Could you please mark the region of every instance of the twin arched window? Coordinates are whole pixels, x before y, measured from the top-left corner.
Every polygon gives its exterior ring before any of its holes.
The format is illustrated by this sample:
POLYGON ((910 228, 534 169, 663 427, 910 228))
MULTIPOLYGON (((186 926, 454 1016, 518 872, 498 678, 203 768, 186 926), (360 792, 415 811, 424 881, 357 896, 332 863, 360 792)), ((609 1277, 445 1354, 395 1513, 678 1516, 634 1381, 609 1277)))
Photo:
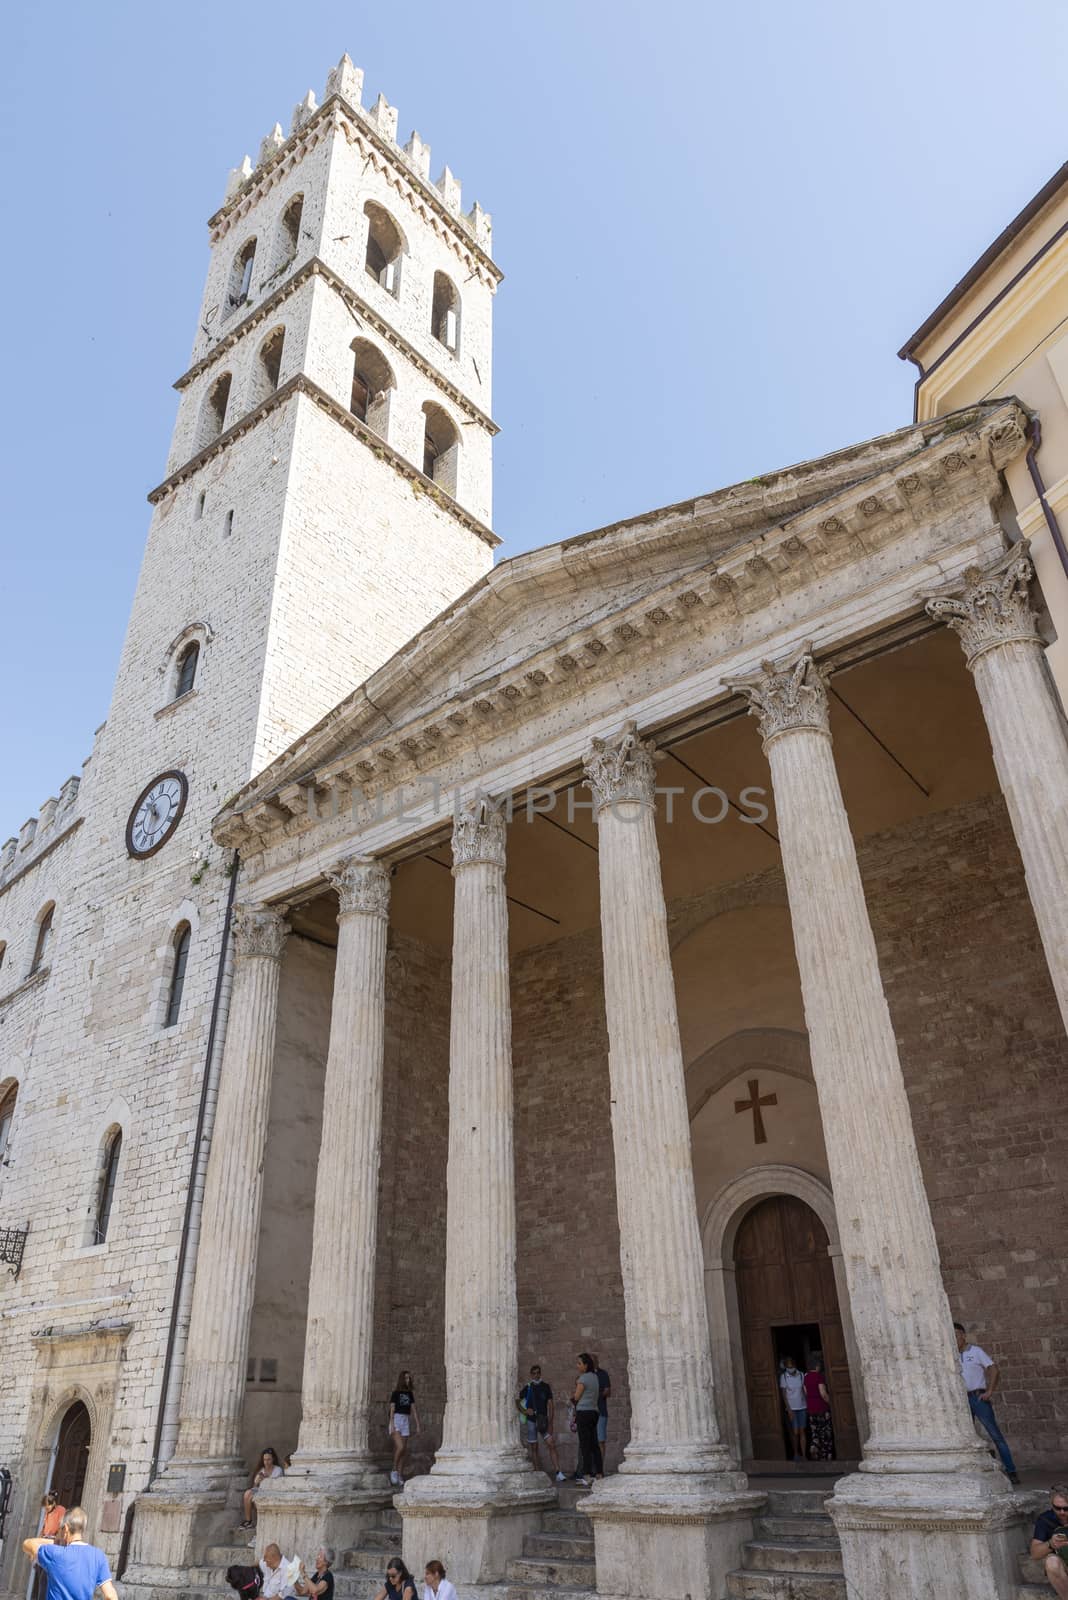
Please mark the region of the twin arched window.
POLYGON ((395 387, 394 375, 388 363, 375 346, 364 340, 356 339, 352 345, 354 359, 350 409, 355 416, 383 438, 388 436, 389 405, 391 393, 395 387))
POLYGON ((424 406, 423 472, 452 496, 456 495, 459 450, 459 432, 448 415, 440 406, 428 401, 424 406))
POLYGON ((200 649, 199 643, 195 640, 188 643, 179 655, 174 698, 178 699, 193 690, 198 665, 200 649))
POLYGON ((175 933, 173 943, 173 953, 167 1006, 164 1019, 164 1027, 174 1027, 179 1020, 187 965, 191 941, 191 929, 189 923, 181 923, 175 933))
POLYGON ((38 918, 35 948, 28 976, 33 976, 45 966, 52 942, 55 904, 51 903, 44 910, 38 918))
POLYGON ((4 1160, 14 1116, 18 1090, 17 1084, 12 1084, 0 1098, 0 1164, 4 1160))
POLYGON ((403 237, 397 225, 384 209, 370 201, 365 204, 364 213, 369 222, 365 254, 365 271, 393 296, 399 296, 401 260, 405 249, 403 237))
POLYGON ((224 428, 232 381, 232 374, 226 371, 217 378, 206 396, 202 414, 198 449, 204 448, 218 438, 224 428))
POLYGON ((228 298, 228 310, 236 309, 246 302, 251 290, 253 269, 256 251, 256 239, 252 238, 245 243, 234 259, 231 270, 228 298))
POLYGON ((455 286, 446 274, 439 271, 434 273, 431 321, 431 330, 434 337, 452 353, 458 353, 460 333, 460 298, 455 286))
POLYGON ((122 1128, 117 1128, 109 1133, 104 1146, 102 1166, 99 1174, 91 1241, 95 1246, 106 1242, 111 1216, 117 1180, 122 1144, 122 1128))

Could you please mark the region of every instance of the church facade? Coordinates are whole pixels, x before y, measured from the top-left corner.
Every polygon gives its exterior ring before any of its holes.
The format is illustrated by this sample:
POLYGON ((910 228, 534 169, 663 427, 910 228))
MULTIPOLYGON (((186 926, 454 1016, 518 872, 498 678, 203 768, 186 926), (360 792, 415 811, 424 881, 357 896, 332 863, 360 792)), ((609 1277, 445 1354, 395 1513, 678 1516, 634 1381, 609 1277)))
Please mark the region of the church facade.
POLYGON ((236 174, 211 227, 212 263, 111 710, 86 770, 4 851, 0 1227, 17 1272, 1 1291, 0 1448, 16 1478, 0 1587, 22 1594, 28 1573, 16 1549, 48 1481, 84 1502, 131 1590, 146 1597, 217 1589, 252 1464, 268 1443, 293 1462, 260 1498, 255 1544, 350 1551, 341 1587, 362 1594, 360 1552, 391 1528, 413 1570, 436 1554, 463 1592, 660 1594, 666 1569, 691 1597, 803 1593, 760 1555, 768 1472, 789 1471, 778 1380, 782 1357, 823 1359, 840 1470, 828 1507, 835 1544, 818 1593, 1015 1596, 1026 1506, 976 1436, 956 1362, 954 1318, 996 1354, 1004 1375, 998 1410, 1022 1468, 1064 1466, 1064 1136, 1052 1114, 1068 1022, 1068 760, 1060 651, 1068 592, 1058 511, 1068 471, 1068 386, 1058 386, 1063 172, 903 351, 922 363, 915 421, 893 434, 495 565, 490 517, 491 227, 416 136, 399 148, 392 106, 361 107, 361 75, 343 57, 319 106, 311 95, 236 174), (590 1543, 537 1580, 526 1555, 578 1532, 519 1444, 514 1395, 533 1362, 564 1399, 584 1349, 612 1371, 607 1476, 581 1504, 590 1543), (404 1491, 389 1486, 385 1412, 398 1368, 413 1372, 422 1427, 404 1491))

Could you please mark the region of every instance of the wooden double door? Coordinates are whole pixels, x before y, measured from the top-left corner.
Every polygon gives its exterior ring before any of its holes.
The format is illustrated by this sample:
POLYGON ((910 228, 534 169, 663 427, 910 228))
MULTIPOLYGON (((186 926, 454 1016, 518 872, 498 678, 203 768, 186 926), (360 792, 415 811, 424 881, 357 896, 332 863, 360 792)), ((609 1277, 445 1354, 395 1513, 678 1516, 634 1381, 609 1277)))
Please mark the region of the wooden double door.
POLYGON ((753 1454, 759 1461, 791 1458, 779 1383, 781 1358, 789 1352, 802 1367, 813 1352, 821 1353, 832 1410, 837 1460, 859 1459, 859 1436, 832 1261, 828 1254, 828 1236, 818 1216, 806 1203, 790 1195, 781 1195, 762 1200, 743 1220, 736 1237, 734 1255, 753 1454))

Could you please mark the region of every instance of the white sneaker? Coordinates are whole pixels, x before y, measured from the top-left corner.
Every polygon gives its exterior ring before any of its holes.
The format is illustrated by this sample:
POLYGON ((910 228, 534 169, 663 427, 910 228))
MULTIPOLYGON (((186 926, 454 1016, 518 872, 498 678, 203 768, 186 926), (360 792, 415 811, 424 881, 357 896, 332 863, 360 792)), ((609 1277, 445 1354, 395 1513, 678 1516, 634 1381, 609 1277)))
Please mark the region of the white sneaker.
POLYGON ((565 1474, 561 1471, 556 1472, 556 1481, 561 1482, 566 1481, 565 1474))
POLYGON ((392 1485, 399 1485, 401 1481, 400 1477, 396 1470, 390 1470, 390 1481, 392 1485))

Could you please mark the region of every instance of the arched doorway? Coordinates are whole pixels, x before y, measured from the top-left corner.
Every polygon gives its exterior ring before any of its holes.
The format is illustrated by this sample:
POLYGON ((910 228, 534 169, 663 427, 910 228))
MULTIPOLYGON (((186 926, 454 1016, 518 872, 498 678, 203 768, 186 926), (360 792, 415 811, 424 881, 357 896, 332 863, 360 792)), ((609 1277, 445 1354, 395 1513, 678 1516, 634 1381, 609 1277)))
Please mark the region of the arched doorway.
POLYGON ((57 1491, 60 1503, 68 1509, 81 1504, 85 1484, 91 1444, 91 1423, 89 1413, 83 1402, 77 1400, 66 1411, 60 1423, 56 1446, 56 1451, 49 1486, 57 1491))
POLYGON ((745 1214, 736 1232, 733 1253, 753 1457, 759 1460, 781 1460, 790 1456, 779 1387, 780 1358, 789 1352, 802 1366, 814 1352, 822 1356, 832 1406, 837 1460, 857 1460, 861 1447, 827 1230, 814 1210, 800 1198, 789 1194, 776 1194, 763 1199, 745 1214))

